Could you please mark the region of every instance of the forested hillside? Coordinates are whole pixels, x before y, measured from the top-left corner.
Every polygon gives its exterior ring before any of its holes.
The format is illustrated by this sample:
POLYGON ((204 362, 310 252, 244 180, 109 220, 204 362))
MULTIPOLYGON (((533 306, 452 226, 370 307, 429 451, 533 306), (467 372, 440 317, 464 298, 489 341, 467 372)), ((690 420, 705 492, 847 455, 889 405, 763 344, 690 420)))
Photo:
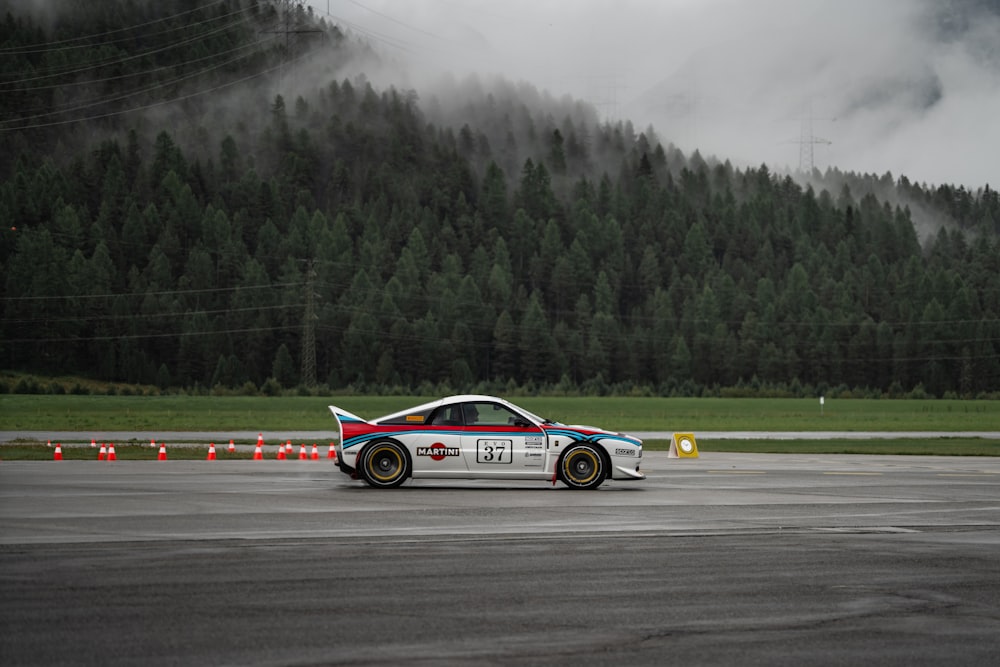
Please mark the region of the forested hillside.
POLYGON ((633 392, 673 394, 854 392, 866 395, 996 395, 1000 384, 1000 197, 991 189, 918 185, 900 177, 817 172, 802 179, 682 153, 668 142, 670 127, 638 132, 627 122, 602 121, 590 106, 503 81, 461 81, 426 92, 372 84, 364 70, 385 65, 357 38, 289 3, 239 0, 202 3, 177 0, 157 3, 101 2, 58 17, 7 13, 0 28, 0 261, 3 267, 1 367, 41 375, 70 375, 189 391, 487 391, 633 392))

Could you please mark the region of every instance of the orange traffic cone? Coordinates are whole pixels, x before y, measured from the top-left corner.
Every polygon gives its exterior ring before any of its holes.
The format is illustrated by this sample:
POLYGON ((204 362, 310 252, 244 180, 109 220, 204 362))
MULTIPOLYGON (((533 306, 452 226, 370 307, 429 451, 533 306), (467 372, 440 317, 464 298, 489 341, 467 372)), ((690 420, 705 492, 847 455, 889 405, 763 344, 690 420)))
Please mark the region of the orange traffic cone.
POLYGON ((160 446, 157 459, 161 461, 167 460, 167 454, 165 446, 165 443, 161 443, 160 446))
POLYGON ((313 443, 311 453, 311 459, 314 460, 319 460, 320 456, 319 457, 319 452, 316 443, 313 443))
POLYGON ((116 455, 115 448, 113 443, 109 443, 109 446, 107 456, 107 461, 116 461, 116 455))
POLYGON ((105 461, 107 454, 107 449, 104 443, 102 441, 98 455, 98 461, 105 461))
POLYGON ((95 448, 97 447, 96 440, 94 439, 92 439, 90 446, 91 448, 95 448))
POLYGON ((151 439, 150 446, 150 448, 156 448, 157 446, 155 439, 151 439))
POLYGON ((234 442, 232 439, 229 441, 228 452, 230 454, 234 454, 236 450, 235 447, 234 442))
POLYGON ((287 459, 285 448, 281 443, 279 443, 277 453, 276 460, 283 460, 287 459))
POLYGON ((259 439, 253 455, 253 460, 262 460, 263 456, 261 443, 259 439))
POLYGON ((293 453, 293 446, 290 439, 287 442, 285 449, 286 451, 286 455, 292 455, 293 453))
POLYGON ((262 433, 259 433, 258 436, 258 445, 262 447, 264 443, 262 433))
POLYGON ((306 447, 304 443, 302 443, 300 448, 299 457, 300 460, 308 460, 308 455, 306 449, 306 447))
POLYGON ((60 443, 57 443, 54 453, 54 460, 59 461, 63 460, 63 456, 61 447, 60 443))
POLYGON ((330 459, 335 459, 336 455, 335 446, 333 442, 331 442, 329 446, 329 448, 327 458, 330 459))
POLYGON ((47 447, 50 448, 52 447, 51 442, 51 440, 47 440, 47 447))
POLYGON ((207 460, 211 461, 212 460, 217 460, 217 456, 215 448, 214 443, 210 443, 210 446, 208 451, 207 460))

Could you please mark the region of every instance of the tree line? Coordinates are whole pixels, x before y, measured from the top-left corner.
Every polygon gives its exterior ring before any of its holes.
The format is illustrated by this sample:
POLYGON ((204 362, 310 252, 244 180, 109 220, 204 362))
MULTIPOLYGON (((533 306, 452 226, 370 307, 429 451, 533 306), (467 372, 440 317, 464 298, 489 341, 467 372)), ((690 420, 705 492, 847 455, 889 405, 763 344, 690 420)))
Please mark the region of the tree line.
MULTIPOLYGON (((104 128, 106 138, 82 151, 30 150, 27 137, 43 131, 45 147, 59 142, 59 130, 11 130, 4 141, 16 150, 0 183, 3 366, 8 369, 159 386, 163 390, 277 391, 300 386, 307 390, 414 391, 426 386, 449 390, 632 391, 666 394, 857 391, 876 395, 995 396, 1000 378, 1000 202, 995 191, 912 184, 903 177, 814 172, 808 185, 764 167, 744 168, 680 151, 626 122, 600 122, 592 108, 511 87, 467 86, 464 106, 439 109, 440 101, 390 87, 381 91, 362 76, 302 88, 289 103, 281 94, 223 113, 234 122, 212 124, 203 110, 188 109, 192 125, 178 134, 144 121, 128 128, 126 115, 104 128), (933 212, 947 223, 927 238, 917 238, 910 206, 933 212)), ((344 52, 338 37, 326 46, 344 52)))

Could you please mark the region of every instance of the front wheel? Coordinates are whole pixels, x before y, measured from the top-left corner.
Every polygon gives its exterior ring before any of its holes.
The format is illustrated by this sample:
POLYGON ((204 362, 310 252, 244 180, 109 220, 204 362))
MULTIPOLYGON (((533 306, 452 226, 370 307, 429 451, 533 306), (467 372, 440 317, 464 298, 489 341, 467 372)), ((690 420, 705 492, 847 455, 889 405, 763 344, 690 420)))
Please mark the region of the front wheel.
POLYGON ((571 489, 595 489, 600 486, 606 477, 605 461, 600 451, 589 445, 583 444, 577 444, 566 450, 559 464, 558 470, 560 479, 571 489))
POLYGON ((378 488, 392 488, 397 487, 404 482, 410 473, 410 466, 408 457, 402 446, 392 441, 380 441, 366 448, 362 454, 358 469, 361 476, 370 486, 378 488))

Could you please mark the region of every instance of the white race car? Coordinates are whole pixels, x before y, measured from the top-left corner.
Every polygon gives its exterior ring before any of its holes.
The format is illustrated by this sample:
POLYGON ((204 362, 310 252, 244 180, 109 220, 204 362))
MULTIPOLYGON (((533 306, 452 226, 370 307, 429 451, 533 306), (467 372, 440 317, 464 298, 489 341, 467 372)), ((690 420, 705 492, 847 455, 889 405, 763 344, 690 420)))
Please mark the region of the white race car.
POLYGON ((642 441, 635 437, 587 426, 568 426, 539 417, 501 398, 478 395, 459 395, 441 399, 369 421, 335 406, 328 406, 339 424, 340 438, 335 447, 339 468, 354 479, 361 478, 372 487, 385 488, 397 487, 408 478, 531 480, 559 480, 572 489, 595 489, 606 479, 641 480, 642 441))

